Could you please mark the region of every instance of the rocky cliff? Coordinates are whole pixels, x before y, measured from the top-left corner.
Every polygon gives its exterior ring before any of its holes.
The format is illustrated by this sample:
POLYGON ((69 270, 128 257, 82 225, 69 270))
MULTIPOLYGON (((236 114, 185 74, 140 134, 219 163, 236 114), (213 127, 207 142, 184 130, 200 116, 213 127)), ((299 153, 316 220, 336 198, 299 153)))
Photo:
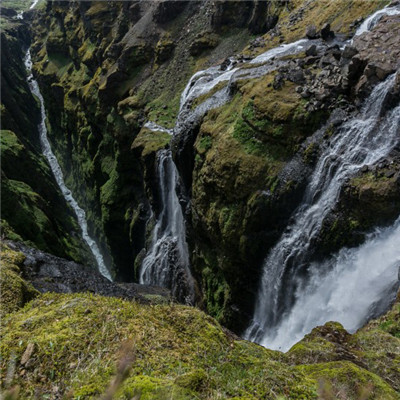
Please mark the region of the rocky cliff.
MULTIPOLYGON (((92 263, 90 253, 80 238, 80 231, 72 211, 60 193, 49 166, 42 155, 37 125, 40 120, 39 106, 36 100, 31 94, 26 80, 27 76, 23 62, 24 52, 29 47, 30 37, 27 25, 10 20, 1 33, 1 89, 2 93, 1 116, 1 170, 2 234, 12 239, 23 240, 44 250, 63 257, 68 257, 88 264, 92 263)), ((16 17, 14 12, 10 18, 16 17)))
MULTIPOLYGON (((373 31, 363 35, 343 49, 331 42, 335 37, 343 40, 351 37, 367 15, 386 4, 382 2, 332 2, 302 1, 280 2, 72 2, 50 1, 34 15, 32 27, 34 68, 46 101, 50 138, 64 171, 67 183, 87 211, 91 233, 99 240, 107 262, 116 271, 118 280, 137 281, 139 267, 160 207, 155 163, 157 150, 169 146, 169 135, 144 128, 143 123, 149 120, 171 129, 178 112, 181 93, 194 72, 215 64, 223 66, 227 57, 236 54, 240 64, 280 44, 307 37, 311 40, 305 51, 280 61, 270 60, 272 72, 256 77, 244 77, 232 84, 230 101, 187 128, 183 138, 175 138, 174 155, 181 176, 192 270, 202 293, 201 304, 212 316, 240 333, 251 315, 263 258, 274 244, 302 198, 307 180, 316 158, 342 121, 357 112, 364 98, 379 81, 398 69, 398 16, 383 18, 373 31)), ((399 214, 398 154, 396 149, 387 159, 364 169, 346 184, 319 237, 314 258, 322 258, 343 246, 359 244, 372 226, 391 223, 399 214)), ((394 93, 387 99, 388 111, 398 102, 398 93, 394 93)))

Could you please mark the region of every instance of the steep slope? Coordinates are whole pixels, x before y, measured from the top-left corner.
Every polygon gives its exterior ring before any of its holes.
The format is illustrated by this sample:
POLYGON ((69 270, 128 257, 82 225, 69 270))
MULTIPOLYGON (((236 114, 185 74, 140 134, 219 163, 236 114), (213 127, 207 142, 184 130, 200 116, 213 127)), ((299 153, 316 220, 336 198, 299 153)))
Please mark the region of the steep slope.
POLYGON ((2 231, 7 237, 26 241, 54 254, 91 264, 91 257, 89 251, 81 241, 78 227, 72 211, 62 197, 49 167, 41 153, 38 129, 37 125, 40 119, 40 112, 37 102, 30 93, 26 80, 26 73, 23 61, 22 46, 29 46, 29 34, 26 26, 10 18, 1 34, 1 89, 2 93, 1 116, 1 165, 2 231))
MULTIPOLYGON (((36 35, 33 51, 36 58, 35 68, 46 100, 53 144, 60 158, 69 185, 85 208, 95 236, 99 239, 109 264, 115 268, 121 278, 133 280, 136 276, 133 267, 136 258, 145 245, 145 226, 151 214, 149 201, 158 209, 152 161, 141 160, 140 154, 130 148, 146 117, 169 127, 177 113, 180 93, 193 71, 208 62, 222 60, 233 51, 243 48, 249 36, 246 30, 239 30, 251 19, 253 3, 243 4, 243 20, 235 21, 235 15, 228 11, 233 7, 200 2, 94 2, 70 3, 51 1, 32 27, 36 35)), ((166 143, 152 137, 152 142, 159 142, 153 150, 166 143)))

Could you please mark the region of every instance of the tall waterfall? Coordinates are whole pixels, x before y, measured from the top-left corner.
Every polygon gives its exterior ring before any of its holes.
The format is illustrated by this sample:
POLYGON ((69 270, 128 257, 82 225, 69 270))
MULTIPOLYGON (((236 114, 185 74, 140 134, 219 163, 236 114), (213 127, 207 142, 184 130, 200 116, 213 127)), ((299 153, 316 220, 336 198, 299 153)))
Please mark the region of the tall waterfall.
MULTIPOLYGON (((373 164, 388 154, 398 141, 400 118, 400 106, 381 117, 385 97, 394 84, 395 77, 391 76, 384 82, 378 85, 366 101, 360 115, 343 124, 337 134, 321 155, 309 183, 302 203, 294 217, 294 222, 288 228, 266 258, 253 320, 245 335, 249 339, 271 347, 276 343, 277 335, 281 333, 280 327, 287 319, 293 305, 292 294, 298 299, 302 297, 302 276, 309 265, 310 244, 320 231, 323 221, 337 200, 343 183, 363 166, 373 164)), ((354 320, 360 320, 367 315, 369 303, 363 307, 352 307, 354 320)), ((325 315, 324 304, 318 303, 319 314, 325 315)), ((382 259, 383 265, 390 260, 382 259)), ((331 281, 332 286, 339 283, 331 281)), ((304 318, 299 313, 297 318, 304 318)), ((312 270, 318 268, 313 265, 312 270)), ((329 306, 335 307, 334 303, 329 306)), ((337 269, 341 268, 339 263, 337 269)))
POLYGON ((32 73, 32 62, 29 48, 25 57, 25 65, 29 75, 27 79, 32 94, 38 98, 40 102, 41 116, 41 121, 38 127, 39 131, 43 154, 46 158, 54 175, 56 181, 65 199, 72 208, 76 215, 78 223, 82 232, 82 237, 89 247, 96 261, 100 273, 107 279, 112 280, 111 275, 106 266, 102 255, 96 243, 91 237, 88 232, 88 228, 87 224, 85 211, 80 207, 70 191, 65 184, 63 174, 57 159, 52 150, 47 136, 46 119, 46 114, 43 97, 40 91, 39 86, 32 73))
POLYGON ((161 150, 157 155, 157 169, 160 192, 160 200, 162 209, 152 233, 152 242, 149 250, 142 264, 140 275, 140 283, 145 284, 157 285, 171 289, 172 295, 178 299, 188 304, 194 304, 195 298, 194 280, 190 271, 189 253, 186 239, 184 218, 181 206, 176 192, 179 176, 175 165, 172 159, 172 155, 170 150, 161 150))

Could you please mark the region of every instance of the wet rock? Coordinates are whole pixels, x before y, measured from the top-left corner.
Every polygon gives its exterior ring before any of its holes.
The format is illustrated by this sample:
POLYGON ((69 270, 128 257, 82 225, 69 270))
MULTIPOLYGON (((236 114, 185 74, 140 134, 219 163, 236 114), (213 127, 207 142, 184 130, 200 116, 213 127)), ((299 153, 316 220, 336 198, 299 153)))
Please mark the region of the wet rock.
POLYGON ((306 30, 306 37, 311 40, 316 39, 320 36, 317 34, 317 30, 315 25, 309 25, 306 30))
POLYGON ((317 46, 314 44, 312 45, 308 48, 306 50, 306 56, 316 56, 318 54, 317 51, 317 46))
POLYGON ((334 32, 329 28, 331 28, 329 23, 325 23, 327 24, 324 24, 320 32, 321 38, 326 41, 332 40, 335 36, 334 32))

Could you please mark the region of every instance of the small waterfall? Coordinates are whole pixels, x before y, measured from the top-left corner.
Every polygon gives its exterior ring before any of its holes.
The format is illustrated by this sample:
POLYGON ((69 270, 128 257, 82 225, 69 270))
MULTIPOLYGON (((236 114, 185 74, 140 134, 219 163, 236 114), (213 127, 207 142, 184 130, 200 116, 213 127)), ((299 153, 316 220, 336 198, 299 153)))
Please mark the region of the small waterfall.
POLYGON ((400 9, 395 7, 391 7, 387 6, 387 7, 377 11, 373 14, 364 20, 357 30, 354 36, 355 37, 373 29, 380 20, 382 17, 387 16, 399 15, 400 13, 400 9))
MULTIPOLYGON (((336 202, 343 183, 363 166, 373 164, 389 153, 398 141, 400 118, 400 105, 381 118, 382 106, 388 91, 392 89, 396 77, 392 76, 376 87, 366 102, 359 116, 343 124, 337 134, 321 155, 307 189, 302 203, 294 217, 294 222, 286 231, 265 260, 263 274, 252 323, 245 333, 246 338, 269 346, 273 345, 281 322, 287 318, 287 314, 293 305, 292 294, 296 294, 296 298, 302 296, 298 292, 300 282, 309 262, 310 244, 320 231, 322 223, 336 202)), ((355 308, 353 316, 359 318, 360 310, 355 308)), ((321 306, 320 313, 326 312, 321 306)))
MULTIPOLYGON (((30 4, 29 10, 30 10, 34 9, 40 0, 33 0, 31 6, 30 4)), ((16 19, 21 19, 25 18, 23 16, 23 13, 25 12, 21 11, 16 15, 16 19)))
MULTIPOLYGON (((82 237, 89 247, 96 261, 100 273, 107 279, 112 280, 112 277, 105 264, 101 253, 95 241, 89 236, 85 211, 80 207, 72 195, 71 191, 67 187, 64 182, 63 174, 57 159, 52 150, 47 136, 46 119, 46 114, 43 97, 40 91, 39 86, 32 73, 32 63, 30 51, 28 48, 24 62, 29 75, 27 79, 32 94, 38 98, 40 102, 41 114, 41 121, 38 127, 40 135, 40 139, 43 153, 49 164, 54 175, 56 181, 65 199, 75 212, 79 225, 82 231, 82 237)), ((38 2, 36 0, 31 8, 38 2)))
POLYGON ((171 289, 172 295, 184 303, 193 305, 195 301, 195 284, 189 267, 190 263, 189 258, 188 246, 186 242, 185 225, 183 213, 176 191, 179 178, 176 167, 172 159, 172 155, 170 150, 160 150, 157 155, 157 160, 158 178, 160 193, 160 198, 162 209, 152 233, 152 242, 149 250, 143 261, 140 276, 140 283, 144 284, 161 286, 171 289))

